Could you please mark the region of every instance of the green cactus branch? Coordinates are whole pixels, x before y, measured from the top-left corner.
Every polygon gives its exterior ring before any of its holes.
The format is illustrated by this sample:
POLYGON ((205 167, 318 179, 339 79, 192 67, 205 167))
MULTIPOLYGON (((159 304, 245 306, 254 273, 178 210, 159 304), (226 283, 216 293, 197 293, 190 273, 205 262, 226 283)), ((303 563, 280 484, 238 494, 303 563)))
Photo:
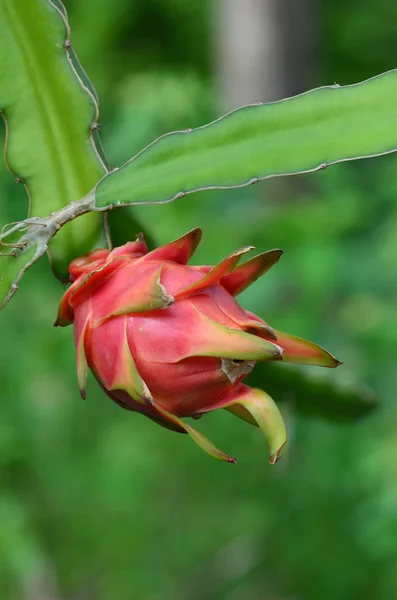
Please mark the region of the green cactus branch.
MULTIPOLYGON (((75 55, 70 42, 70 30, 65 9, 60 2, 51 0, 0 0, 0 109, 6 125, 5 159, 7 168, 17 181, 24 184, 29 200, 28 218, 32 215, 46 216, 87 193, 107 171, 102 155, 96 144, 97 124, 99 113, 97 97, 75 55)), ((50 245, 53 266, 58 275, 64 275, 66 267, 68 248, 77 247, 86 252, 98 241, 101 230, 101 218, 93 214, 69 225, 50 245)))
POLYGON ((97 138, 99 114, 99 99, 96 91, 81 64, 73 48, 70 36, 71 31, 68 21, 66 9, 60 1, 56 0, 48 0, 49 4, 58 12, 62 19, 64 24, 66 35, 63 44, 65 55, 71 70, 81 87, 90 98, 94 112, 93 120, 89 126, 88 133, 91 146, 101 166, 103 171, 108 172, 107 160, 102 153, 102 147, 98 148, 97 143, 97 138))
POLYGON ((234 111, 210 124, 200 128, 167 134, 159 138, 118 169, 111 172, 100 181, 94 191, 96 206, 100 208, 123 204, 168 202, 194 192, 211 189, 223 189, 243 187, 267 178, 318 171, 336 163, 373 157, 395 152, 397 148, 397 70, 393 70, 358 84, 343 86, 336 85, 319 88, 291 98, 277 102, 247 106, 234 111))

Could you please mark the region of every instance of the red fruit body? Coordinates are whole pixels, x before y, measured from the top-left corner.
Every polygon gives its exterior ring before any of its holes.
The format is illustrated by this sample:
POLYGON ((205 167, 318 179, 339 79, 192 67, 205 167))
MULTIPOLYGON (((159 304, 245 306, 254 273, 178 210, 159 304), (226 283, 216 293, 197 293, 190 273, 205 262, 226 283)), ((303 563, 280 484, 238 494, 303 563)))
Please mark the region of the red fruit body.
POLYGON ((217 449, 211 442, 179 417, 195 417, 218 408, 225 408, 260 427, 267 438, 272 464, 280 457, 286 441, 285 427, 277 408, 271 398, 260 390, 253 390, 240 382, 253 370, 256 361, 275 361, 284 360, 332 367, 340 364, 329 353, 312 343, 275 331, 260 318, 241 308, 234 297, 278 261, 282 251, 270 251, 237 266, 239 258, 252 248, 242 248, 214 267, 186 265, 201 239, 201 231, 197 229, 167 245, 148 252, 143 237, 111 251, 100 249, 72 262, 69 269, 72 284, 62 299, 56 324, 63 326, 74 323, 78 379, 82 395, 85 396, 87 369, 91 369, 102 388, 115 402, 126 409, 138 411, 171 429, 189 434, 203 449, 217 458, 233 462, 232 458, 217 449))

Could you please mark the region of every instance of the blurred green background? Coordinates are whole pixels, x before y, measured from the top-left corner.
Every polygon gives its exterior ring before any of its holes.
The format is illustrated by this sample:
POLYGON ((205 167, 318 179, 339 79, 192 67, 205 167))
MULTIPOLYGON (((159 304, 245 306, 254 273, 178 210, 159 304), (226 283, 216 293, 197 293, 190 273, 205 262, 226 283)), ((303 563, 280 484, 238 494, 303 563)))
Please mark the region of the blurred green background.
MULTIPOLYGON (((71 329, 52 329, 62 289, 43 260, 26 275, 15 298, 1 314, 0 495, 0 600, 381 600, 397 598, 397 370, 394 363, 397 344, 397 157, 391 156, 340 166, 309 176, 268 181, 247 190, 196 194, 169 205, 137 208, 134 213, 142 228, 160 244, 198 225, 205 231, 196 262, 213 263, 244 244, 254 244, 259 251, 280 246, 286 253, 274 269, 240 297, 243 304, 276 327, 323 344, 345 364, 326 376, 341 385, 373 388, 381 407, 359 420, 331 420, 304 408, 305 395, 323 403, 320 368, 301 369, 321 388, 297 382, 296 394, 288 388, 289 368, 270 391, 281 406, 289 432, 288 452, 274 468, 267 465, 267 449, 259 432, 223 412, 207 416, 198 425, 215 443, 238 458, 236 467, 211 460, 191 442, 113 404, 90 378, 87 401, 82 402, 77 389, 71 329)), ((101 98, 102 139, 111 164, 117 166, 160 134, 205 123, 239 104, 281 98, 320 85, 354 83, 396 66, 397 4, 391 0, 348 2, 338 0, 126 0, 67 0, 73 43, 101 98)), ((25 196, 0 164, 1 223, 24 217, 26 208, 25 196)), ((260 383, 267 390, 265 375, 260 383)))

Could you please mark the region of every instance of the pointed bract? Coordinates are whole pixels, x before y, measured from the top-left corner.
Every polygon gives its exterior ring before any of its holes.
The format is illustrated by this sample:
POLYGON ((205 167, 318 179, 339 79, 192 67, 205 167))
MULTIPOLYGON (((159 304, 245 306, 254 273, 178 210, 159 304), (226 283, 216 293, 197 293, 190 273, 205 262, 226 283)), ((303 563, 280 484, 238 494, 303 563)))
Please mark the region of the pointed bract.
POLYGON ((62 299, 58 310, 58 314, 56 320, 54 324, 55 327, 59 326, 62 327, 68 326, 74 322, 74 313, 73 309, 70 305, 69 301, 71 292, 74 292, 71 286, 65 293, 62 299))
POLYGON ((175 300, 181 300, 189 297, 211 286, 219 283, 224 276, 232 271, 243 255, 253 249, 253 247, 248 246, 240 249, 230 255, 220 263, 214 267, 200 280, 195 283, 190 285, 183 289, 175 295, 175 300))
POLYGON ((262 390, 250 388, 244 384, 240 384, 236 389, 233 395, 233 399, 229 404, 224 407, 238 416, 251 423, 253 419, 262 432, 266 440, 268 447, 270 456, 269 460, 270 464, 275 464, 281 457, 287 441, 287 435, 284 422, 282 416, 272 398, 262 390))
POLYGON ((237 329, 231 329, 214 321, 202 314, 196 308, 198 315, 197 330, 189 341, 189 353, 182 358, 190 356, 202 356, 228 358, 238 360, 276 361, 282 359, 282 349, 277 345, 269 341, 237 329))
POLYGON ((118 292, 111 297, 105 296, 100 296, 96 305, 98 322, 99 321, 120 315, 146 312, 166 308, 170 306, 174 303, 174 298, 169 294, 161 283, 161 277, 162 265, 154 264, 148 264, 137 272, 132 268, 126 267, 120 275, 124 282, 117 286, 118 292))
POLYGON ((283 349, 283 361, 286 362, 307 365, 319 366, 331 368, 334 368, 342 364, 331 354, 320 346, 314 343, 298 337, 275 330, 277 335, 277 342, 283 349))
POLYGON ((171 261, 180 264, 187 264, 188 260, 192 257, 202 237, 202 232, 200 228, 195 228, 179 238, 165 245, 159 247, 152 251, 142 260, 147 261, 147 260, 154 261, 171 261))
POLYGON ((283 253, 283 251, 278 249, 265 252, 254 257, 243 264, 235 268, 232 272, 221 279, 220 283, 231 295, 235 296, 242 292, 262 275, 268 271, 272 266, 276 264, 283 253))
POLYGON ((224 462, 235 463, 236 459, 220 450, 203 434, 192 427, 176 416, 166 411, 156 403, 155 407, 160 414, 166 419, 182 428, 201 449, 214 458, 224 461, 224 462))
POLYGON ((120 256, 109 261, 109 262, 78 279, 69 289, 69 303, 73 309, 90 299, 121 267, 126 264, 128 258, 120 256))
POLYGON ((85 343, 86 333, 88 329, 89 316, 85 321, 83 326, 77 338, 76 343, 76 365, 78 386, 80 391, 81 396, 84 400, 86 397, 86 387, 87 381, 88 367, 85 348, 85 343))

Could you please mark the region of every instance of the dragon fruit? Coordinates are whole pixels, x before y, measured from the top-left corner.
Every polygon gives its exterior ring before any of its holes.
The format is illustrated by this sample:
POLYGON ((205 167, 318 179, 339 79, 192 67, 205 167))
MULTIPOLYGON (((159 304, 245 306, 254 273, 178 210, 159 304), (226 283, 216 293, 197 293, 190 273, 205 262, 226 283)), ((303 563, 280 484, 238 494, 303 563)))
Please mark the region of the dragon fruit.
POLYGON ((217 448, 202 434, 185 421, 184 417, 198 418, 206 413, 223 408, 260 428, 266 439, 272 465, 280 458, 286 443, 286 431, 282 417, 274 401, 263 390, 249 388, 243 381, 252 371, 257 361, 281 361, 332 367, 340 364, 332 355, 314 343, 275 330, 259 317, 245 310, 236 302, 235 297, 278 261, 283 251, 272 250, 259 255, 238 266, 239 259, 253 247, 242 247, 214 267, 187 265, 201 238, 201 229, 194 229, 175 241, 149 252, 142 233, 137 239, 113 250, 99 249, 73 261, 69 268, 71 285, 63 296, 55 325, 64 326, 74 323, 77 374, 81 395, 85 398, 88 367, 106 394, 121 407, 142 413, 159 424, 177 432, 186 433, 205 451, 216 458, 233 463, 235 459, 217 448))

